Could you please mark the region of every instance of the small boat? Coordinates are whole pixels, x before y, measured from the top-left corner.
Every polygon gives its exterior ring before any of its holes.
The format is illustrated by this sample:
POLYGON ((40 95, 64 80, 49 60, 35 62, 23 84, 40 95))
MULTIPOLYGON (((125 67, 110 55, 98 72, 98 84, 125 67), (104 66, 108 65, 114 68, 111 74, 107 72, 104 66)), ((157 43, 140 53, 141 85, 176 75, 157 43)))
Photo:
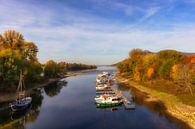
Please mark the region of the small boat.
POLYGON ((129 110, 137 108, 136 107, 134 103, 129 101, 130 102, 128 102, 124 104, 125 108, 125 109, 129 110))
POLYGON ((95 98, 97 108, 98 107, 112 107, 117 106, 123 104, 122 98, 118 97, 114 95, 115 96, 107 95, 103 95, 99 96, 99 98, 95 98))
POLYGON ((102 84, 105 83, 103 84, 107 83, 110 77, 110 73, 106 72, 104 72, 100 74, 99 73, 96 79, 96 83, 98 84, 102 84))
POLYGON ((130 110, 131 109, 135 109, 136 108, 135 103, 134 104, 131 100, 130 102, 127 98, 124 98, 123 100, 125 108, 125 109, 130 110))
POLYGON ((99 95, 110 94, 114 95, 116 93, 111 90, 107 90, 105 91, 96 91, 96 95, 99 95))
POLYGON ((20 73, 20 77, 18 86, 17 90, 18 94, 17 93, 17 98, 14 102, 10 103, 10 108, 11 106, 12 111, 16 112, 21 111, 23 111, 29 108, 31 104, 32 100, 32 98, 30 97, 26 97, 25 92, 25 88, 23 76, 21 71, 20 73))
POLYGON ((110 88, 108 85, 104 84, 101 84, 96 86, 96 90, 99 91, 106 90, 110 88))
POLYGON ((99 77, 96 78, 96 83, 99 84, 103 84, 107 83, 108 79, 107 81, 107 78, 99 77))

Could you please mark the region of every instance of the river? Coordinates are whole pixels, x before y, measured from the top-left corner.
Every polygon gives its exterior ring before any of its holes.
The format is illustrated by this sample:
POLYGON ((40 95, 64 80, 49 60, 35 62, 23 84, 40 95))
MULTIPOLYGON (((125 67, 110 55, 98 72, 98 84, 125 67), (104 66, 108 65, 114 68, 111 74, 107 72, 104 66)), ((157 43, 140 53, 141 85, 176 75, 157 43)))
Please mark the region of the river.
POLYGON ((97 75, 103 71, 115 72, 115 68, 102 67, 95 71, 76 76, 65 78, 67 84, 62 85, 58 86, 55 84, 45 87, 41 89, 34 90, 31 95, 33 98, 32 106, 26 113, 20 114, 13 114, 7 109, 0 111, 0 128, 7 129, 184 129, 188 128, 176 120, 174 118, 163 113, 164 108, 160 105, 152 104, 148 104, 143 102, 143 95, 136 90, 131 88, 128 88, 122 85, 115 85, 126 97, 135 96, 136 110, 125 110, 123 106, 121 106, 116 109, 106 108, 108 109, 98 109, 94 103, 95 89, 95 79, 97 75))

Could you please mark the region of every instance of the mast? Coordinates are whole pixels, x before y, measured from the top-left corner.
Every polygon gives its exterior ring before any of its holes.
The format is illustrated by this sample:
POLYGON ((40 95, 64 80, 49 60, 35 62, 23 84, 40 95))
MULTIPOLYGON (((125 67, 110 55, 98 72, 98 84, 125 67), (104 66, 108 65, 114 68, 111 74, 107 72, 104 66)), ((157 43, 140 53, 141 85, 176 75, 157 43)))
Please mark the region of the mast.
POLYGON ((24 77, 22 73, 22 69, 20 72, 20 75, 19 82, 17 90, 18 94, 17 98, 20 99, 25 97, 25 88, 24 81, 24 77))

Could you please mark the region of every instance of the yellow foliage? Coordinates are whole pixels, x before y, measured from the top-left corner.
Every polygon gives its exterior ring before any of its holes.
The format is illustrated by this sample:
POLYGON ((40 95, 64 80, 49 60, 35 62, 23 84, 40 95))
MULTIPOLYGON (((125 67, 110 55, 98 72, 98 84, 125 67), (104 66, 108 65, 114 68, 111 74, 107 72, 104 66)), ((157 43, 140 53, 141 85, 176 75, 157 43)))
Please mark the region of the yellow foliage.
POLYGON ((179 65, 177 64, 176 64, 172 66, 171 71, 171 76, 173 80, 177 80, 178 76, 179 69, 179 65))
POLYGON ((138 67, 136 67, 134 73, 134 80, 139 81, 141 80, 141 74, 138 67))
POLYGON ((145 55, 143 59, 143 62, 144 66, 147 66, 145 67, 150 66, 155 63, 156 63, 157 57, 157 55, 155 54, 147 54, 149 55, 145 55))

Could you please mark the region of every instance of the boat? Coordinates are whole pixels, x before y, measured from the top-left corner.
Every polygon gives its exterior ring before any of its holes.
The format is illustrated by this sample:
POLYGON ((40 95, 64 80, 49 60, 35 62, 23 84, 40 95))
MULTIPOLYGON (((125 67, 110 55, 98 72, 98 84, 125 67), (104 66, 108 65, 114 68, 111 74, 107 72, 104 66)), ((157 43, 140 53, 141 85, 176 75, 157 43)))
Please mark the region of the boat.
POLYGON ((118 106, 122 104, 123 104, 122 98, 118 97, 114 95, 113 96, 111 95, 102 95, 97 98, 95 98, 95 102, 97 107, 111 107, 118 106))
POLYGON ((99 75, 96 79, 96 83, 99 84, 103 84, 107 83, 108 79, 105 77, 99 77, 99 75))
POLYGON ((96 86, 96 90, 99 91, 106 90, 110 88, 107 84, 100 84, 96 86))
POLYGON ((96 95, 95 97, 95 101, 105 99, 103 98, 110 97, 116 97, 116 94, 109 94, 105 93, 105 94, 96 95))
POLYGON ((116 93, 111 90, 106 90, 104 91, 96 91, 96 95, 100 95, 109 94, 113 94, 114 95, 116 93))
POLYGON ((134 109, 136 108, 135 104, 133 102, 129 101, 130 102, 124 103, 125 109, 129 110, 134 109))
POLYGON ((135 103, 134 104, 131 100, 130 102, 127 98, 124 98, 123 101, 125 108, 125 109, 129 110, 134 109, 136 108, 135 103))
POLYGON ((21 70, 20 75, 20 77, 18 86, 17 91, 17 98, 14 102, 10 103, 11 110, 15 112, 22 111, 23 111, 29 108, 31 104, 32 100, 32 99, 31 97, 27 97, 25 93, 24 76, 23 78, 22 72, 21 70))
POLYGON ((99 84, 104 84, 108 82, 109 79, 110 81, 110 76, 111 74, 107 72, 104 72, 100 74, 99 73, 96 79, 96 83, 99 84))

